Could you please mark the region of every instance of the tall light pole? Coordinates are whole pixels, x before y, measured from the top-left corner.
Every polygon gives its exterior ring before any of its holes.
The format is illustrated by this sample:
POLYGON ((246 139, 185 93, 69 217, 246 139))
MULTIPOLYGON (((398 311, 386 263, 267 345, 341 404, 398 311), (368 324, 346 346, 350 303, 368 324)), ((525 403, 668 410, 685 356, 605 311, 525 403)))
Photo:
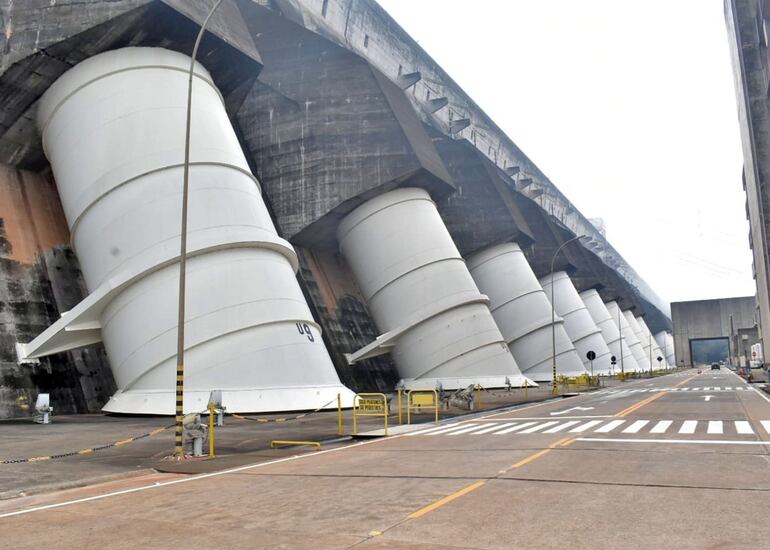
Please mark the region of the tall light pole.
POLYGON ((586 235, 580 235, 567 240, 558 247, 552 257, 550 268, 551 290, 552 320, 552 393, 554 396, 558 395, 557 377, 556 354, 555 315, 554 282, 554 269, 555 261, 560 251, 568 244, 584 237, 586 235))
POLYGON ((189 174, 192 88, 194 73, 195 61, 200 43, 206 27, 210 19, 223 0, 217 0, 204 20, 195 41, 188 76, 186 123, 183 176, 182 209, 181 220, 180 257, 177 344, 177 352, 175 420, 175 457, 184 458, 183 430, 184 408, 184 330, 185 308, 186 272, 188 200, 189 190, 189 174))

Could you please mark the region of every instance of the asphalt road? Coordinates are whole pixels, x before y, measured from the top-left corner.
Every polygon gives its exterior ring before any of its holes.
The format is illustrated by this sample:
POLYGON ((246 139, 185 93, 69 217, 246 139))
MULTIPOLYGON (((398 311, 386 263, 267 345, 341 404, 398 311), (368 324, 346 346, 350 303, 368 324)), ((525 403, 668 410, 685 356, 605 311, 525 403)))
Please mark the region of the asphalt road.
POLYGON ((770 493, 770 400, 728 371, 690 371, 565 399, 420 429, 404 434, 200 476, 160 475, 134 478, 85 488, 0 502, 0 528, 3 544, 11 548, 171 548, 347 548, 355 546, 381 548, 768 548, 770 540, 763 518, 770 493))

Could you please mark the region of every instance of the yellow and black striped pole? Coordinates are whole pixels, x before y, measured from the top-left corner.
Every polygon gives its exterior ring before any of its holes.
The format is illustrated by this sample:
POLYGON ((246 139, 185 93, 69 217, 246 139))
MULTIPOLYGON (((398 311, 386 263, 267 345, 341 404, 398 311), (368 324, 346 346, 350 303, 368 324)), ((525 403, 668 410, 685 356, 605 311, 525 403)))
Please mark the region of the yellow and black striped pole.
POLYGON ((183 431, 184 405, 184 331, 185 309, 186 250, 187 246, 187 221, 189 186, 190 138, 192 89, 195 61, 200 43, 207 24, 213 14, 222 2, 222 0, 217 0, 203 22, 197 36, 192 53, 188 78, 186 126, 184 160, 182 206, 180 249, 180 266, 179 289, 177 353, 175 417, 176 417, 175 432, 175 456, 184 458, 183 431))

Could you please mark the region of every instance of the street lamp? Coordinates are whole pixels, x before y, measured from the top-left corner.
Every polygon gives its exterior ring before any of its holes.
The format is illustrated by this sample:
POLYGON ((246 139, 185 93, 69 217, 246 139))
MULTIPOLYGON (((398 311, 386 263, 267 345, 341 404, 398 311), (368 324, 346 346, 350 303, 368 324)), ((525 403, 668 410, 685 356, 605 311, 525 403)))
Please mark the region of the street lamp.
POLYGON ((216 0, 201 26, 195 42, 191 58, 188 80, 186 121, 184 158, 180 249, 179 291, 178 308, 177 353, 176 383, 175 434, 175 457, 184 458, 183 432, 184 406, 184 331, 185 309, 187 236, 187 224, 189 181, 190 142, 192 86, 193 81, 195 61, 200 43, 206 27, 210 19, 223 0, 216 0))
POLYGON ((550 268, 551 290, 552 322, 552 393, 555 397, 558 393, 558 389, 556 377, 557 368, 556 363, 556 342, 555 319, 554 279, 554 267, 556 258, 561 250, 568 244, 587 236, 585 235, 580 235, 567 240, 558 247, 553 255, 550 268))

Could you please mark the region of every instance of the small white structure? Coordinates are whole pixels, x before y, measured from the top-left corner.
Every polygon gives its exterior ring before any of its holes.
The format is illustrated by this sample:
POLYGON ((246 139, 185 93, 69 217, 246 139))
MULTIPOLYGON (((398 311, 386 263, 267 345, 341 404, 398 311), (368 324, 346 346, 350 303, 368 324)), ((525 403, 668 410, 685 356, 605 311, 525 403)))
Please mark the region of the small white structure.
POLYGON ((33 417, 33 422, 41 424, 50 424, 50 417, 52 414, 54 409, 50 405, 50 395, 47 393, 41 393, 36 397, 35 409, 36 413, 33 417))
POLYGON ((489 310, 489 299, 479 291, 428 193, 419 188, 401 188, 372 198, 354 210, 341 221, 337 233, 340 249, 355 277, 378 327, 383 333, 374 342, 348 357, 351 363, 387 352, 391 353, 405 388, 432 388, 438 385, 449 391, 475 384, 489 387, 522 386, 525 380, 489 310))
POLYGON ((552 361, 553 353, 553 329, 555 330, 557 375, 576 376, 586 372, 582 361, 564 327, 564 321, 558 314, 553 327, 551 305, 519 245, 513 242, 493 246, 467 258, 468 267, 481 292, 489 296, 492 314, 523 374, 536 381, 551 381, 553 377, 552 361))
MULTIPOLYGON (((141 414, 174 414, 175 404, 176 348, 181 206, 189 56, 159 48, 125 48, 90 57, 64 74, 46 91, 38 107, 38 124, 90 295, 25 348, 31 358, 103 341, 118 388, 103 410, 110 412, 141 414)), ((222 98, 205 68, 196 62, 193 89, 188 241, 184 412, 204 411, 212 388, 222 389, 222 401, 230 413, 312 409, 327 403, 334 408, 338 392, 347 408, 352 405, 353 393, 341 384, 295 276, 298 262, 291 244, 278 236, 226 112, 222 98)))
POLYGON ((634 372, 639 370, 635 359, 625 340, 621 338, 620 330, 608 309, 595 289, 590 289, 580 293, 580 297, 583 301, 597 326, 601 329, 604 338, 612 355, 616 357, 616 364, 611 373, 621 372, 621 359, 623 363, 623 368, 625 372, 634 372))
POLYGON ((540 278, 540 282, 547 297, 551 299, 551 287, 553 283, 553 294, 554 306, 557 314, 564 318, 565 328, 587 370, 590 372, 590 362, 587 358, 587 353, 592 350, 596 356, 593 362, 594 374, 605 374, 610 372, 610 361, 611 353, 602 335, 602 331, 595 323, 571 280, 566 272, 561 271, 540 278))

